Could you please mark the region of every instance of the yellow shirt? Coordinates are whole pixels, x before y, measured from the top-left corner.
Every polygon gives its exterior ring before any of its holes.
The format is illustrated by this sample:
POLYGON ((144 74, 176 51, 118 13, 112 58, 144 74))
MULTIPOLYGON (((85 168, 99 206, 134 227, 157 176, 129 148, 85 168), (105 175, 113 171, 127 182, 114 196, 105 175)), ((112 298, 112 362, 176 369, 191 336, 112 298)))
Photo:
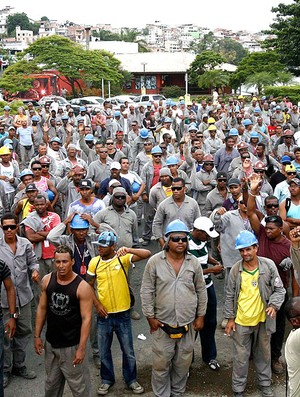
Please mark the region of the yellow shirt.
POLYGON ((238 301, 238 306, 237 315, 235 321, 238 324, 244 326, 256 326, 260 322, 266 322, 266 314, 263 302, 260 295, 258 284, 259 268, 258 268, 252 272, 250 272, 244 269, 241 276, 241 286, 238 301))
POLYGON ((167 197, 171 197, 172 195, 171 185, 170 187, 168 187, 162 186, 165 193, 167 197))
MULTIPOLYGON (((111 259, 105 261, 100 258, 100 255, 92 259, 89 264, 87 273, 92 276, 96 277, 97 285, 98 298, 108 313, 116 313, 128 310, 130 309, 130 297, 127 280, 116 255, 111 259)), ((132 254, 127 254, 119 258, 120 259, 127 274, 131 263, 132 254)))

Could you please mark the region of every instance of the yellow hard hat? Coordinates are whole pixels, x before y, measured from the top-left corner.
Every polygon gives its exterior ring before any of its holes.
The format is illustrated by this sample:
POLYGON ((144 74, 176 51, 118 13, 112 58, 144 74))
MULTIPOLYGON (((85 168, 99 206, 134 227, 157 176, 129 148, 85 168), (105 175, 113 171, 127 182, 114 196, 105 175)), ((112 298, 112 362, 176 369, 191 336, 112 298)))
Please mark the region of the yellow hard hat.
POLYGON ((239 99, 244 99, 244 96, 243 95, 239 95, 238 98, 239 99))
POLYGON ((215 123, 215 119, 213 117, 209 117, 211 118, 208 118, 208 123, 211 124, 215 123))
POLYGON ((257 97, 254 97, 253 96, 252 101, 257 101, 257 97))
POLYGON ((210 125, 208 129, 208 131, 216 131, 217 129, 215 125, 210 125))
POLYGON ((4 146, 0 148, 0 156, 3 155, 7 155, 11 153, 9 148, 5 146, 4 146))

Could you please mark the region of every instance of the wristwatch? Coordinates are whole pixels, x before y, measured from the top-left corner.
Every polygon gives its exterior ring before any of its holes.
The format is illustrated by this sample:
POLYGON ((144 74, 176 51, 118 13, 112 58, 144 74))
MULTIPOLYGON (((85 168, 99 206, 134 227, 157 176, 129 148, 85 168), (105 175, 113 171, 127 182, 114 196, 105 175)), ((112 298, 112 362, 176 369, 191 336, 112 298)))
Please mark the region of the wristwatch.
POLYGON ((12 318, 17 319, 19 316, 19 314, 17 313, 10 313, 10 318, 12 318))

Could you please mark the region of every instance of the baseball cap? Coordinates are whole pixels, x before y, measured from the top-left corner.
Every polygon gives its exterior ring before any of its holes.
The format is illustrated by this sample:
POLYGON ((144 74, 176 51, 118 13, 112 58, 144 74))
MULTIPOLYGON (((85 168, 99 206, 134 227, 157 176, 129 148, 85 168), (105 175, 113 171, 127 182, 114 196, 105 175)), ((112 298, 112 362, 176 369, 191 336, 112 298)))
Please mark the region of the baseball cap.
POLYGON ((25 189, 25 192, 32 191, 38 191, 38 189, 34 183, 30 184, 28 184, 25 189))
POLYGON ((228 179, 227 173, 225 172, 221 172, 223 171, 219 172, 218 172, 216 177, 217 181, 219 179, 228 179))
POLYGON ((108 186, 110 187, 114 185, 116 185, 121 186, 121 182, 119 180, 115 179, 111 179, 109 182, 108 186))
POLYGON ((235 185, 241 185, 241 181, 237 178, 233 178, 229 179, 228 183, 228 187, 235 185))
POLYGON ((202 216, 203 217, 199 217, 194 221, 193 226, 196 229, 205 231, 210 237, 215 238, 219 236, 218 232, 216 231, 214 226, 212 222, 209 218, 202 216))
POLYGON ((115 161, 111 163, 110 166, 110 170, 115 169, 120 170, 121 168, 121 164, 119 162, 115 161))
POLYGON ((82 179, 79 183, 79 189, 84 188, 91 188, 93 187, 92 182, 90 179, 82 179))
POLYGON ((97 241, 91 243, 102 247, 110 247, 116 244, 118 239, 116 235, 111 231, 103 231, 99 236, 97 241))
POLYGON ((294 183, 298 186, 300 186, 300 179, 297 177, 292 179, 288 182, 289 186, 291 183, 294 183))

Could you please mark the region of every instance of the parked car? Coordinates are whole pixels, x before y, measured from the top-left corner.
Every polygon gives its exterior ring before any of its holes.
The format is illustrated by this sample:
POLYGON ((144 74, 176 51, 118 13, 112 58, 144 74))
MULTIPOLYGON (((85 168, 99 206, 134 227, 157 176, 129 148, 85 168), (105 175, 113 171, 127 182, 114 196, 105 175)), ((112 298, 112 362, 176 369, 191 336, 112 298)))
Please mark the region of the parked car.
POLYGON ((112 97, 106 99, 106 101, 109 101, 112 105, 114 110, 118 110, 120 109, 120 105, 125 104, 123 103, 127 102, 130 104, 135 104, 134 100, 135 96, 124 95, 121 95, 112 97))
POLYGON ((74 110, 74 114, 77 115, 79 114, 79 110, 81 106, 85 106, 90 113, 94 113, 96 111, 95 110, 103 108, 103 106, 104 98, 96 96, 87 96, 89 97, 72 98, 74 99, 70 100, 70 104, 73 110, 74 110))
POLYGON ((146 107, 149 102, 153 103, 154 102, 158 103, 161 99, 165 105, 166 98, 163 95, 159 94, 147 94, 145 95, 140 95, 135 97, 134 100, 134 101, 137 107, 142 105, 146 107))
POLYGON ((45 96, 41 98, 38 102, 39 106, 45 106, 46 102, 47 104, 51 104, 54 100, 56 98, 57 98, 59 105, 63 107, 65 110, 65 107, 69 104, 70 104, 64 97, 52 95, 53 96, 45 96))

